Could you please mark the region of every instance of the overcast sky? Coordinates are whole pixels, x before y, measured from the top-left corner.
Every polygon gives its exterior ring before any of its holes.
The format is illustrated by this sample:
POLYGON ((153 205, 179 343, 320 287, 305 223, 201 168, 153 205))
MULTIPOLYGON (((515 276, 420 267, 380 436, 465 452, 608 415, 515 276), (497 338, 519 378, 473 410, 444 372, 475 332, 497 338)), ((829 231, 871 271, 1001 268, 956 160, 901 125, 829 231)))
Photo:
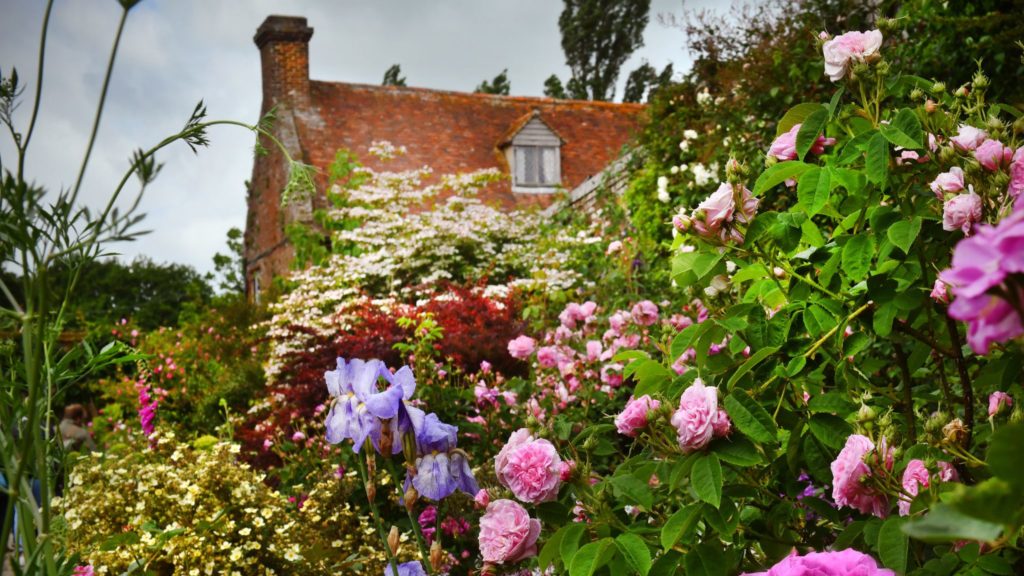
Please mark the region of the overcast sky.
MULTIPOLYGON (((563 4, 556 0, 323 0, 319 1, 283 0, 144 0, 129 16, 96 145, 83 185, 82 199, 93 207, 107 198, 126 169, 133 149, 151 146, 180 129, 198 100, 205 100, 210 118, 256 122, 261 98, 259 53, 252 40, 255 30, 268 14, 304 15, 315 30, 310 47, 310 66, 313 79, 378 84, 389 65, 399 62, 410 86, 469 91, 507 67, 513 95, 542 95, 543 80, 554 72, 567 79, 557 22, 563 4)), ((158 156, 165 169, 143 198, 144 228, 153 231, 136 242, 114 247, 128 260, 142 253, 159 262, 181 262, 203 271, 211 270, 213 253, 226 251, 225 236, 230 227, 244 227, 246 210, 244 182, 251 175, 253 135, 240 129, 223 127, 211 131, 211 146, 194 155, 185 144, 176 144, 158 156)), ((52 190, 75 184, 121 9, 115 0, 56 0, 49 33, 41 114, 29 151, 26 171, 36 182, 52 190)), ((12 65, 30 87, 15 119, 25 130, 34 90, 38 40, 45 2, 41 0, 2 0, 0 11, 0 67, 6 75, 12 65)), ((682 31, 659 24, 658 14, 683 14, 683 0, 653 0, 651 20, 645 35, 645 44, 622 69, 619 92, 629 71, 646 59, 659 70, 671 60, 677 73, 690 67, 682 31)), ((5 168, 14 163, 13 148, 6 132, 0 138, 0 152, 5 168)), ((712 0, 687 0, 686 9, 723 4, 712 0)))

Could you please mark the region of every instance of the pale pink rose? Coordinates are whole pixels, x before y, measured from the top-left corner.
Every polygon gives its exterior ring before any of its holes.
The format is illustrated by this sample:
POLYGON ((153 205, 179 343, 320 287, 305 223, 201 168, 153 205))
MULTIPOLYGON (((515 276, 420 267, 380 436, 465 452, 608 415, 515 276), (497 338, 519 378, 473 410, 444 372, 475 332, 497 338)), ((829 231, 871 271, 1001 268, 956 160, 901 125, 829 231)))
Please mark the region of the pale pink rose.
POLYGON ((959 475, 955 467, 951 463, 943 461, 938 461, 937 465, 939 469, 939 479, 944 482, 959 481, 959 475))
POLYGON ((917 495, 919 491, 919 486, 929 487, 930 483, 930 474, 922 460, 916 459, 912 459, 908 464, 902 476, 902 486, 905 492, 910 495, 910 499, 905 495, 901 496, 898 505, 900 517, 909 515, 913 497, 917 495))
POLYGON ((631 318, 637 325, 644 326, 649 326, 657 322, 659 317, 659 310, 656 304, 649 300, 644 300, 634 305, 631 312, 631 318))
POLYGON ((299 431, 295 431, 297 432, 294 432, 291 438, 293 442, 301 442, 305 440, 306 436, 303 432, 299 431))
POLYGON ((491 363, 485 360, 482 360, 480 366, 480 371, 485 374, 490 373, 493 367, 491 363))
POLYGON ((940 279, 936 279, 931 292, 930 297, 935 301, 944 304, 949 304, 949 288, 947 284, 940 279))
POLYGON ((851 435, 847 440, 846 444, 830 467, 833 475, 833 499, 838 507, 846 506, 854 508, 866 514, 871 514, 883 518, 888 515, 888 501, 885 495, 876 492, 863 483, 862 479, 872 475, 871 470, 865 461, 865 457, 874 450, 875 446, 871 440, 862 435, 851 435))
POLYGON ((940 201, 945 201, 945 193, 958 193, 964 190, 964 171, 959 167, 952 167, 949 171, 939 174, 929 185, 932 190, 940 201))
POLYGON ((972 191, 968 193, 962 193, 945 202, 943 209, 943 228, 947 231, 962 230, 965 235, 970 235, 973 224, 981 220, 982 214, 982 199, 972 191))
POLYGON ((569 329, 576 329, 578 321, 585 323, 592 318, 597 307, 596 303, 589 301, 583 304, 573 303, 568 304, 559 317, 563 326, 569 329))
POLYGON ((727 183, 722 183, 715 193, 714 193, 698 205, 697 211, 702 213, 702 217, 699 218, 707 229, 716 231, 732 219, 735 210, 734 191, 732 186, 727 183))
POLYGON ((591 340, 586 343, 587 362, 594 362, 599 360, 602 353, 602 345, 600 341, 595 340, 591 340))
POLYGON ((567 482, 571 480, 572 476, 576 470, 577 466, 576 462, 573 460, 567 460, 563 461, 561 469, 560 477, 563 482, 567 482))
POLYGON ((549 368, 553 368, 558 364, 560 355, 555 347, 551 346, 547 346, 537 349, 537 355, 538 362, 542 367, 549 368))
POLYGON ((1013 157, 1013 149, 1004 145, 997 140, 991 139, 983 142, 975 149, 974 154, 979 163, 986 169, 990 171, 997 171, 1010 165, 1013 157))
POLYGON ((609 324, 612 330, 616 332, 616 336, 620 335, 622 330, 627 326, 630 320, 630 315, 628 311, 622 310, 616 312, 609 317, 609 324))
POLYGON ((692 218, 694 232, 700 236, 707 238, 717 237, 724 242, 729 241, 742 242, 743 236, 734 224, 739 223, 748 224, 756 215, 759 201, 745 186, 722 183, 717 190, 697 207, 692 218), (735 204, 738 196, 740 204, 735 204))
POLYGON ((522 335, 508 342, 508 351, 513 358, 522 359, 528 358, 535 351, 536 342, 533 338, 523 335, 522 335))
MULTIPOLYGON (((1009 170, 1010 174, 1010 181, 1008 186, 1007 193, 1012 197, 1019 198, 1024 197, 1021 192, 1024 192, 1024 145, 1015 151, 1009 170)), ((1021 204, 1019 199, 1014 210, 1018 210, 1021 204)))
MULTIPOLYGON (((802 124, 796 124, 788 131, 778 136, 771 144, 767 156, 774 157, 780 161, 797 160, 796 139, 802 124)), ((833 138, 826 138, 819 134, 813 145, 810 147, 810 152, 817 155, 822 155, 825 151, 825 146, 829 146, 835 144, 836 140, 833 138)))
POLYGON ((529 517, 528 513, 522 506, 512 500, 500 499, 488 504, 486 510, 480 521, 479 548, 484 562, 495 564, 513 563, 537 555, 537 542, 541 529, 540 521, 529 517))
POLYGON ((616 388, 622 384, 623 378, 622 371, 623 367, 622 364, 615 363, 604 365, 601 370, 601 375, 600 377, 602 382, 614 388, 616 388))
POLYGON ((681 331, 693 324, 693 320, 689 317, 681 314, 673 314, 668 320, 669 325, 677 331, 681 331))
POLYGON ((714 437, 721 437, 728 436, 731 432, 731 421, 727 413, 721 407, 718 410, 717 416, 713 424, 714 437))
POLYGON ((648 413, 657 409, 660 405, 660 401, 653 399, 648 395, 644 395, 639 398, 631 398, 621 413, 615 417, 615 424, 619 433, 631 437, 635 437, 638 430, 645 428, 648 424, 648 413))
POLYGON ((1004 407, 1010 408, 1013 404, 1013 400, 1011 396, 1001 391, 996 391, 989 396, 988 411, 989 419, 998 414, 1002 409, 1004 407))
POLYGON ((883 40, 881 32, 876 30, 865 32, 851 31, 827 41, 823 44, 823 52, 825 63, 825 72, 833 83, 841 80, 846 74, 852 62, 863 61, 868 57, 878 52, 883 40))
POLYGON ((714 387, 706 387, 699 378, 681 395, 679 408, 672 414, 671 423, 677 430, 677 438, 680 448, 686 453, 696 451, 705 447, 715 435, 716 427, 721 430, 724 425, 718 423, 718 418, 725 415, 718 407, 718 390, 714 387))
POLYGON ((580 319, 585 322, 589 322, 593 317, 596 312, 597 306, 596 302, 591 301, 587 301, 580 306, 580 310, 582 315, 580 319))
POLYGON ((740 576, 897 576, 894 571, 879 567, 877 562, 870 556, 849 548, 839 551, 809 552, 802 556, 794 549, 791 554, 774 565, 768 571, 753 573, 745 573, 740 576))
POLYGON ((520 429, 512 434, 508 442, 495 459, 495 473, 500 483, 510 489, 517 498, 524 502, 535 504, 556 499, 561 485, 562 462, 554 446, 546 439, 534 439, 526 429, 520 429))
POLYGON ((956 148, 962 151, 972 151, 988 139, 988 132, 962 123, 959 127, 957 136, 952 137, 951 140, 956 148))
POLYGON ((606 255, 610 255, 614 254, 618 252, 622 249, 623 245, 621 241, 617 240, 610 242, 606 250, 606 255))
POLYGON ((912 162, 921 163, 927 162, 929 158, 926 156, 922 157, 915 151, 911 150, 899 149, 900 153, 896 160, 896 164, 899 165, 908 164, 912 162))
POLYGON ((485 508, 489 505, 490 501, 490 497, 489 492, 485 489, 480 489, 474 496, 474 502, 477 507, 481 508, 485 508))

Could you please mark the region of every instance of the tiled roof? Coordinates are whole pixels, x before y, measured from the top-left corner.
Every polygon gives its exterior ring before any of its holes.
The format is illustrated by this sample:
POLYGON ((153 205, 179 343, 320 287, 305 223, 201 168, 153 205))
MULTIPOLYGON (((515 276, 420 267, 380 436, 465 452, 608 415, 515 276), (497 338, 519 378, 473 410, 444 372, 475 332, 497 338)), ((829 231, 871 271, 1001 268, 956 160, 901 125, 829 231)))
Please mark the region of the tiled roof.
MULTIPOLYGON (((497 168, 508 174, 509 168, 501 146, 536 113, 563 141, 561 152, 563 187, 569 190, 603 169, 616 158, 643 121, 644 105, 450 92, 417 88, 310 81, 310 114, 296 110, 301 145, 307 162, 323 169, 331 162, 337 149, 346 148, 357 154, 371 168, 398 171, 430 166, 438 174, 497 168), (407 148, 407 153, 384 163, 366 153, 373 141, 387 141, 407 148)), ((550 203, 551 195, 513 194, 509 180, 504 180, 486 191, 487 198, 499 201, 507 207, 550 203)))

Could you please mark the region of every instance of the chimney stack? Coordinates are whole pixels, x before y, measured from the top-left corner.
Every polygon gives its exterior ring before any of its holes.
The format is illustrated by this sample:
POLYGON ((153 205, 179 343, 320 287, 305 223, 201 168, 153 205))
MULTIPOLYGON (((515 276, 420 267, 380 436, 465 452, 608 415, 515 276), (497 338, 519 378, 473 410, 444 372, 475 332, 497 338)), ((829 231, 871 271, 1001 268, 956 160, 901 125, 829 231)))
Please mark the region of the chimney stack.
POLYGON ((309 95, 309 71, 308 44, 314 29, 308 26, 306 18, 302 17, 282 16, 273 15, 267 17, 258 29, 254 37, 254 42, 261 51, 263 94, 263 113, 276 104, 301 105, 308 103, 309 95))

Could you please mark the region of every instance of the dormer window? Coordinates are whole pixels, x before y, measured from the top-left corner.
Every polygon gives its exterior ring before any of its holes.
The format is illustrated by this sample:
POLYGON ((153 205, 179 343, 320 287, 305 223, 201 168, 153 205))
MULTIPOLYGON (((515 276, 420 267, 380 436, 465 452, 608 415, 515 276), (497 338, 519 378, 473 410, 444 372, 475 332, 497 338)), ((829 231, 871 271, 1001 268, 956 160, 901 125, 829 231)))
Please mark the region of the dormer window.
POLYGON ((524 193, 548 193, 556 191, 561 183, 561 162, 560 151, 562 140, 540 117, 537 111, 515 123, 511 131, 512 136, 504 141, 506 155, 510 168, 513 192, 524 193))

